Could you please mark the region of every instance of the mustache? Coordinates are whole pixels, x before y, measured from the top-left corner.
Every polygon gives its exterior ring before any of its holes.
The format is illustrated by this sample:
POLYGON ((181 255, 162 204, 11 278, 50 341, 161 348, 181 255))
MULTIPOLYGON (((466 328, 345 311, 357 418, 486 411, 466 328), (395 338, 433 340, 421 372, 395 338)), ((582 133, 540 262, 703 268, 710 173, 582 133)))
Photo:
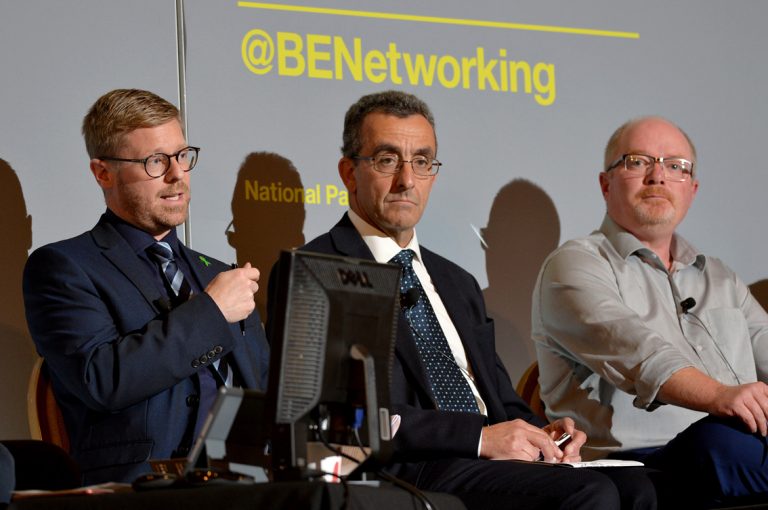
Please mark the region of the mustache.
POLYGON ((665 187, 661 186, 652 186, 643 189, 639 192, 637 196, 642 199, 652 197, 656 197, 661 196, 667 200, 672 201, 672 196, 670 192, 665 187))
POLYGON ((171 186, 167 188, 160 191, 158 196, 165 196, 177 194, 181 193, 184 194, 189 194, 189 186, 183 183, 179 183, 179 184, 171 186))

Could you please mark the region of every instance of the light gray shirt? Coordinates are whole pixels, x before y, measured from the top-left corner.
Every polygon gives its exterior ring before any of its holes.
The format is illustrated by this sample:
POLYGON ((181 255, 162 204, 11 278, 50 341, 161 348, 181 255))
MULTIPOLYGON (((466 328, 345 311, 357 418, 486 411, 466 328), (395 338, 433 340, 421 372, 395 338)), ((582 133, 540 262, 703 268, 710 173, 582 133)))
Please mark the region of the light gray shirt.
POLYGON ((601 228, 587 237, 567 242, 545 260, 534 291, 532 307, 532 334, 539 359, 541 392, 550 420, 571 416, 588 435, 588 443, 581 453, 586 460, 603 457, 612 451, 661 446, 705 414, 672 405, 663 405, 655 399, 660 387, 675 371, 692 366, 724 384, 733 385, 759 381, 768 382, 768 316, 750 293, 746 285, 719 259, 702 255, 681 237, 675 234, 671 247, 673 266, 670 272, 656 254, 606 216, 601 228), (689 296, 696 304, 686 312, 679 304, 689 296))

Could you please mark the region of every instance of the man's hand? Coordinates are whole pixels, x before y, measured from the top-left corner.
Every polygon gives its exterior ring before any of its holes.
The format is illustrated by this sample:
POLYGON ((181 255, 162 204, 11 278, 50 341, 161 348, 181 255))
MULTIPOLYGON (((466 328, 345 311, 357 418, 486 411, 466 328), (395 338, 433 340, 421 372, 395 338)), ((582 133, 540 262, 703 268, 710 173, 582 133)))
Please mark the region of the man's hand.
POLYGON ((567 433, 571 435, 570 441, 562 447, 563 456, 557 461, 562 462, 581 462, 580 449, 586 441, 587 437, 583 431, 576 429, 574 421, 570 418, 562 418, 544 427, 544 429, 550 436, 553 440, 559 438, 563 433, 567 433))
POLYGON ((763 436, 768 435, 768 385, 761 382, 757 382, 735 386, 722 386, 716 393, 710 414, 727 417, 731 416, 739 418, 749 429, 753 433, 759 432, 763 436))
POLYGON ((657 398, 663 402, 682 406, 691 409, 705 412, 720 417, 734 417, 739 419, 754 433, 758 432, 763 436, 768 435, 768 384, 757 382, 732 386, 725 385, 711 378, 694 367, 688 367, 677 371, 660 387, 657 398))
POLYGON ((259 270, 246 263, 244 267, 223 272, 219 274, 210 282, 205 291, 214 301, 228 322, 233 323, 243 320, 251 314, 255 307, 254 295, 258 290, 259 270))
POLYGON ((536 461, 541 453, 547 462, 559 462, 563 457, 563 452, 555 445, 553 437, 555 433, 536 427, 521 419, 511 420, 483 428, 482 433, 482 439, 480 456, 483 458, 499 460, 519 460, 536 461))

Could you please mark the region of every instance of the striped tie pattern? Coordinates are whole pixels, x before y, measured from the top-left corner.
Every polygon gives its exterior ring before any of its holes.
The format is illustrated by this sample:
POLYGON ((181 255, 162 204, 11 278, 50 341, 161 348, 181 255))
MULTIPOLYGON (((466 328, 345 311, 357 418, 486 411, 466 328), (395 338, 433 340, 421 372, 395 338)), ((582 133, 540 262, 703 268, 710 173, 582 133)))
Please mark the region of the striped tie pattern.
POLYGON ((165 242, 156 242, 148 248, 148 252, 159 266, 167 284, 173 293, 175 300, 174 304, 179 304, 188 300, 191 293, 191 287, 188 281, 174 259, 173 252, 169 244, 165 242))
MULTIPOLYGON (((164 279, 174 296, 173 303, 175 307, 188 300, 191 294, 191 286, 176 262, 170 245, 166 242, 158 241, 146 249, 150 255, 159 266, 164 279)), ((225 385, 232 386, 232 380, 227 364, 224 359, 213 361, 211 369, 218 386, 225 385)))

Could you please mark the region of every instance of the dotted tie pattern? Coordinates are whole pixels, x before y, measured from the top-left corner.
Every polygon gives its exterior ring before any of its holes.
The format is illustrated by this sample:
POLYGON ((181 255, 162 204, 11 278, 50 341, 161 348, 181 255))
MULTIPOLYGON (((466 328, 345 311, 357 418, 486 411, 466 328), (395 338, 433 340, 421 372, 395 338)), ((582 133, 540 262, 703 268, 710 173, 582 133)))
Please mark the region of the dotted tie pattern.
POLYGON ((405 313, 414 334, 414 338, 439 408, 446 411, 479 412, 475 398, 460 368, 457 364, 432 307, 412 266, 412 261, 415 254, 414 250, 407 249, 400 252, 389 261, 400 265, 403 269, 400 290, 403 295, 410 289, 415 288, 418 292, 418 301, 411 307, 405 309, 405 313))

